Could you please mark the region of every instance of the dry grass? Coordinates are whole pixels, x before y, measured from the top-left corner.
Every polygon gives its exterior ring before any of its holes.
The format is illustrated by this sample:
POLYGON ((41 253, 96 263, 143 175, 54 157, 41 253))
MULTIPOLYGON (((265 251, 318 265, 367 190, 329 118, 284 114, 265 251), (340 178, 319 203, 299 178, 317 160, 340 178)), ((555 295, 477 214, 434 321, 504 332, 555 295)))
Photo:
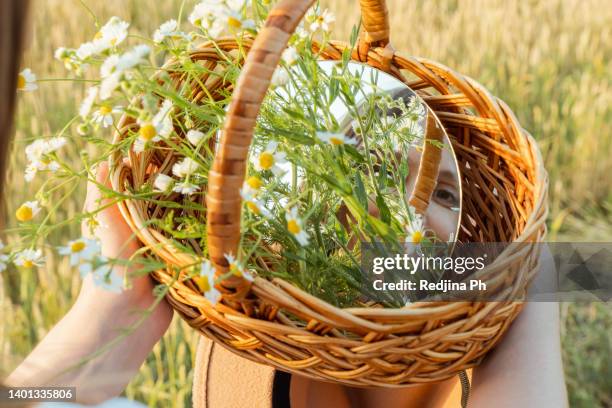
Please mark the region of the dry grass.
MULTIPOLYGON (((389 0, 394 46, 404 52, 438 60, 477 79, 507 101, 524 125, 539 140, 551 178, 551 239, 612 241, 612 182, 609 177, 612 167, 612 11, 607 0, 556 0, 538 1, 516 0, 389 0)), ((49 252, 50 264, 40 271, 21 272, 11 269, 0 276, 0 316, 0 373, 10 371, 33 347, 70 306, 78 291, 80 278, 49 252)), ((566 305, 562 313, 565 324, 563 339, 567 375, 573 406, 585 407, 612 406, 609 379, 612 315, 609 305, 566 305)), ((190 406, 191 370, 197 336, 177 320, 127 390, 127 395, 153 406, 168 407, 190 406)), ((71 117, 83 92, 81 84, 54 82, 42 84, 40 92, 22 97, 18 114, 16 150, 12 157, 5 202, 9 214, 33 193, 20 181, 24 165, 23 144, 28 138, 53 134, 71 117)), ((63 77, 63 67, 52 58, 53 51, 60 45, 74 46, 90 37, 94 32, 92 16, 78 0, 39 0, 34 2, 30 46, 25 61, 40 77, 63 77)), ((136 30, 149 35, 162 22, 176 14, 181 1, 113 0, 98 2, 84 1, 103 23, 112 15, 118 15, 131 22, 136 30)), ((358 19, 357 0, 331 0, 321 2, 337 13, 336 38, 347 38, 351 27, 358 19)), ((82 205, 83 186, 56 216, 61 217, 76 211, 82 205)), ((51 238, 62 242, 78 233, 73 230, 51 238)), ((188 11, 195 1, 186 1, 188 11)), ((77 160, 78 151, 68 153, 77 160)))

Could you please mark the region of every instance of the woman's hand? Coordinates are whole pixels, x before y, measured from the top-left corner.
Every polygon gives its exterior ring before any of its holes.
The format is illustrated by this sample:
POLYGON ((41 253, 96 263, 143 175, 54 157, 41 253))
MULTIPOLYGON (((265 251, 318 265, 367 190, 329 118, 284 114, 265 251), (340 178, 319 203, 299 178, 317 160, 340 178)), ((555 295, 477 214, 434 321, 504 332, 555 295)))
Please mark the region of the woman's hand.
MULTIPOLYGON (((84 281, 79 297, 68 313, 49 333, 26 359, 7 379, 7 383, 12 386, 60 385, 76 387, 77 401, 88 403, 96 403, 119 395, 138 370, 147 356, 166 330, 172 318, 172 309, 164 300, 158 301, 153 293, 154 285, 149 276, 142 276, 129 279, 131 286, 120 293, 113 293, 96 286, 90 274, 84 281)), ((110 258, 130 259, 139 248, 138 242, 130 228, 125 222, 115 204, 97 213, 100 225, 95 234, 100 243, 103 255, 110 258)), ((88 183, 85 205, 86 211, 93 211, 100 205, 109 204, 101 199, 102 195, 95 183, 88 183)), ((104 164, 99 166, 96 175, 97 183, 108 185, 108 166, 104 164)), ((117 272, 130 276, 134 274, 136 268, 121 268, 117 272)), ((83 225, 83 235, 89 235, 89 229, 83 225)))

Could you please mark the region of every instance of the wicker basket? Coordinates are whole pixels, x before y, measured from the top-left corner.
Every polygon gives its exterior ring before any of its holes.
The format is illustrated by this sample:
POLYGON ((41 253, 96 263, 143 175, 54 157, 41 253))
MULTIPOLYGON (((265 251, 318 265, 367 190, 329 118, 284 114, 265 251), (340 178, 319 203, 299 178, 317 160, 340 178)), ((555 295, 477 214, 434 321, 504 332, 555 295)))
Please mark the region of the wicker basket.
MULTIPOLYGON (((520 125, 510 109, 476 82, 437 62, 398 54, 389 44, 389 28, 385 0, 361 0, 364 30, 352 58, 394 75, 420 94, 441 120, 452 140, 461 172, 464 208, 459 238, 460 242, 517 242, 502 253, 493 264, 480 272, 480 278, 504 284, 507 302, 438 302, 416 303, 402 309, 364 308, 336 308, 279 279, 269 281, 257 277, 252 284, 236 276, 223 282, 223 302, 212 306, 190 280, 176 280, 172 267, 193 264, 193 257, 179 251, 163 233, 151 227, 147 220, 162 217, 167 210, 151 202, 127 200, 120 203, 120 211, 144 245, 169 265, 168 270, 156 271, 154 278, 171 286, 168 300, 190 325, 204 335, 245 358, 316 379, 356 386, 404 386, 445 380, 476 364, 497 343, 521 309, 527 283, 537 270, 539 255, 537 243, 545 236, 547 176, 534 140, 520 125)), ((287 41, 313 0, 283 0, 271 11, 266 24, 255 40, 243 40, 241 46, 249 50, 235 89, 220 76, 207 74, 191 85, 193 100, 197 102, 205 95, 221 98, 222 92, 234 92, 209 178, 206 196, 207 214, 195 214, 207 219, 209 253, 219 272, 227 271, 224 253, 236 253, 240 230, 241 205, 239 191, 245 175, 247 155, 260 105, 287 41)), ((127 161, 117 155, 111 158, 113 187, 120 191, 133 191, 149 181, 152 174, 167 171, 178 158, 171 154, 165 156, 157 150, 138 154, 131 152, 127 161)), ((221 39, 204 45, 191 56, 211 71, 224 72, 224 58, 239 58, 235 39, 221 39)), ((320 51, 323 58, 337 61, 348 44, 333 42, 320 51)), ((137 127, 133 120, 123 117, 116 140, 137 127)), ((186 79, 178 73, 173 76, 177 86, 184 86, 186 79)))

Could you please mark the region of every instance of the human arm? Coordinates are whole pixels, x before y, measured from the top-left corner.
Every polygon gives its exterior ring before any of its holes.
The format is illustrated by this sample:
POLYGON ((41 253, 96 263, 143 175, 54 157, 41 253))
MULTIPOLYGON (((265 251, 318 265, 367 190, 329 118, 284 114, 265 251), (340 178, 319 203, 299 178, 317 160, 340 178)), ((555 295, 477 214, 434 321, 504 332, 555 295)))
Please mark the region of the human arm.
MULTIPOLYGON (((131 279, 131 288, 120 293, 114 293, 103 290, 94 284, 92 277, 88 275, 84 282, 77 300, 69 311, 7 379, 6 384, 13 386, 59 385, 76 387, 77 402, 96 403, 118 395, 123 390, 167 328, 172 318, 172 309, 163 299, 147 316, 143 314, 157 302, 153 292, 153 283, 147 275, 131 279), (122 334, 125 329, 131 327, 133 331, 122 334), (104 349, 112 344, 110 351, 104 349)), ((109 258, 128 259, 140 248, 130 229, 121 216, 117 206, 110 206, 99 213, 98 220, 103 227, 96 232, 102 248, 102 254, 109 258)), ((101 194, 95 184, 89 183, 85 206, 88 211, 93 211, 101 194)), ((108 170, 106 165, 100 165, 96 176, 98 183, 104 183, 107 178, 108 170)), ((132 274, 133 270, 118 272, 132 274)), ((85 226, 82 233, 87 234, 85 226)))
MULTIPOLYGON (((528 301, 502 341, 480 366, 474 369, 472 383, 473 392, 470 401, 470 406, 475 408, 495 406, 500 408, 509 407, 536 408, 559 407, 567 407, 568 403, 561 357, 559 304, 555 302, 528 301)), ((554 267, 550 251, 542 249, 540 270, 534 285, 541 287, 548 286, 554 278, 554 267)))

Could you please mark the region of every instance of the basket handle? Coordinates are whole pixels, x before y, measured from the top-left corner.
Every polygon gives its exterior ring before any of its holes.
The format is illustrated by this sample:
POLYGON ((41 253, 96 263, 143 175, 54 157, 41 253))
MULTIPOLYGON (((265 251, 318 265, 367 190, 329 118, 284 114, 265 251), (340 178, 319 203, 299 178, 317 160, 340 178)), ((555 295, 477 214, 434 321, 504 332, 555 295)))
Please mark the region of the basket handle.
POLYGON ((371 46, 377 46, 384 47, 389 44, 390 29, 388 15, 388 11, 385 0, 360 0, 360 6, 362 14, 362 22, 364 30, 361 39, 371 46))
MULTIPOLYGON (((221 133, 220 140, 209 175, 206 199, 207 211, 207 243, 211 260, 219 274, 227 272, 229 266, 224 254, 236 255, 240 239, 241 197, 239 192, 244 180, 247 167, 246 161, 260 107, 269 87, 272 77, 290 37, 314 0, 283 0, 272 9, 263 27, 256 37, 248 54, 237 82, 221 133)), ((387 46, 389 42, 388 12, 384 0, 360 0, 366 33, 361 40, 373 46, 387 46)), ((223 286, 228 289, 236 289, 244 286, 244 280, 239 277, 232 277, 223 281, 223 286)), ((433 168, 423 164, 430 149, 426 146, 423 153, 416 185, 424 184, 420 181, 422 171, 433 168)), ((420 195, 419 208, 427 207, 426 195, 420 195)), ((430 184, 432 177, 426 177, 426 184, 430 184)), ((437 173, 438 164, 433 163, 437 173)))

